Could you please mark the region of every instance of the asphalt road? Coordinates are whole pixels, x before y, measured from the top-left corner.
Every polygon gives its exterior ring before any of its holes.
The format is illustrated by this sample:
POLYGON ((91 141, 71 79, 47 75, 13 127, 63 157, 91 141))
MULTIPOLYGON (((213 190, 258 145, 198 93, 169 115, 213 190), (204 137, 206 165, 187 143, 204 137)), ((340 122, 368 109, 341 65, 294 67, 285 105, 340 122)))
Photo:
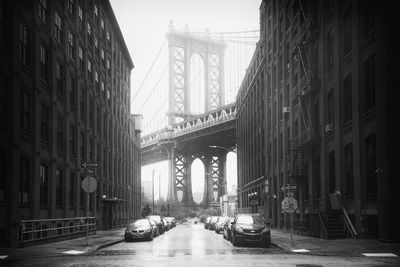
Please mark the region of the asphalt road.
POLYGON ((369 258, 361 257, 318 256, 292 253, 286 252, 277 247, 263 248, 255 246, 249 246, 233 247, 231 243, 223 238, 221 234, 217 234, 213 231, 204 229, 203 224, 189 223, 178 226, 151 241, 129 242, 124 242, 99 250, 88 255, 67 256, 37 259, 21 262, 14 262, 12 266, 315 266, 396 266, 396 262, 386 259, 369 258))

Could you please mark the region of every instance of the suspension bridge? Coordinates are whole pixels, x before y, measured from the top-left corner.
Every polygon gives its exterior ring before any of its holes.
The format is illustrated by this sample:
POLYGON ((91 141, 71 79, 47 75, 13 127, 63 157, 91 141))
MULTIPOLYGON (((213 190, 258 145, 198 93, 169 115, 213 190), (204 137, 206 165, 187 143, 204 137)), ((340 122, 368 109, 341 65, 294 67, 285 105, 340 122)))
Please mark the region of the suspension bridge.
POLYGON ((200 159, 204 166, 204 178, 203 195, 201 203, 204 207, 219 203, 219 198, 226 193, 226 159, 227 153, 236 147, 236 107, 235 98, 259 38, 259 29, 248 29, 214 32, 208 30, 202 31, 190 31, 186 25, 182 31, 176 30, 171 21, 165 40, 160 47, 143 81, 135 91, 132 101, 137 104, 134 113, 143 115, 141 146, 142 167, 159 162, 167 161, 168 168, 167 175, 168 182, 167 199, 169 203, 179 203, 194 205, 192 185, 191 165, 196 158, 200 159))

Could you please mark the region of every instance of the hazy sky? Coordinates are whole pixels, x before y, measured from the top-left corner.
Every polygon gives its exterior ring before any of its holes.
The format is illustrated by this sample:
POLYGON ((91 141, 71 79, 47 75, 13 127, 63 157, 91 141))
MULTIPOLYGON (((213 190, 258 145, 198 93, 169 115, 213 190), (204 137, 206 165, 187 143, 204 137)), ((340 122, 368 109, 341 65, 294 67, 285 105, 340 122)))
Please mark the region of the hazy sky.
MULTIPOLYGON (((210 32, 255 29, 259 28, 259 6, 263 0, 110 0, 112 6, 135 67, 132 71, 131 78, 132 97, 143 81, 164 41, 168 28, 169 22, 173 21, 176 30, 183 30, 187 23, 190 31, 204 31, 208 28, 210 32)), ((161 179, 161 195, 166 198, 167 192, 166 162, 150 165, 142 168, 142 180, 151 181, 152 169, 156 169, 155 178, 155 195, 158 196, 158 180, 161 179)), ((232 188, 232 183, 236 185, 236 159, 229 159, 232 170, 227 170, 228 189, 232 188)), ((204 172, 192 170, 192 182, 194 187, 201 187, 204 180, 204 172)), ((132 104, 134 112, 139 103, 142 99, 138 98, 132 104)), ((198 191, 194 188, 193 192, 198 191)))
POLYGON ((169 21, 173 21, 176 29, 183 29, 186 23, 190 30, 199 30, 203 31, 207 28, 211 31, 221 31, 251 28, 259 28, 259 6, 263 0, 110 0, 112 6, 126 43, 135 66, 132 72, 131 81, 131 88, 134 92, 142 82, 154 59, 161 45, 164 41, 168 28, 169 21))

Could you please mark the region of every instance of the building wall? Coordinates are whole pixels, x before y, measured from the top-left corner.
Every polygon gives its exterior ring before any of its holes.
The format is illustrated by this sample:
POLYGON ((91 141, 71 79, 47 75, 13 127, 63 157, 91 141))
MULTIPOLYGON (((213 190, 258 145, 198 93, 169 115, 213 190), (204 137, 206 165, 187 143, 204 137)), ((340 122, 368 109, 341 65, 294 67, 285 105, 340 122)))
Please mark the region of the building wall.
POLYGON ((332 211, 329 195, 340 190, 342 202, 361 237, 373 237, 383 239, 399 239, 399 234, 393 224, 399 220, 397 216, 389 219, 388 215, 394 206, 388 193, 399 189, 398 168, 388 159, 390 143, 398 148, 398 138, 388 139, 390 123, 388 119, 394 110, 389 108, 390 96, 387 86, 393 79, 389 68, 391 60, 386 49, 390 42, 389 26, 393 20, 390 16, 390 4, 385 1, 269 1, 262 1, 260 8, 260 40, 256 53, 264 55, 263 74, 253 71, 259 64, 253 60, 238 94, 237 99, 239 113, 237 126, 239 210, 264 213, 274 227, 289 228, 289 216, 281 211, 281 203, 286 194, 279 189, 284 184, 294 184, 298 188, 293 192, 299 206, 294 219, 309 221, 309 234, 320 235, 319 226, 314 224, 319 211, 332 211), (261 170, 255 162, 258 149, 264 149, 265 168, 261 170), (262 98, 252 98, 259 90, 259 83, 246 82, 261 79, 263 75, 262 98), (264 112, 264 121, 255 127, 251 127, 251 121, 261 116, 264 112), (257 139, 258 127, 264 127, 263 141, 257 139), (253 107, 264 102, 264 109, 253 107), (254 142, 258 142, 261 147, 254 147, 254 142))
POLYGON ((136 130, 130 112, 130 73, 133 65, 109 1, 39 1, 1 1, 0 18, 0 46, 1 108, 0 147, 2 156, 0 198, 0 236, 3 243, 15 245, 20 220, 62 218, 85 216, 85 195, 81 188, 81 181, 87 174, 81 164, 86 161, 96 161, 100 165, 94 171, 97 181, 97 189, 90 197, 91 216, 96 216, 99 228, 119 227, 140 215, 140 131, 136 130), (108 225, 104 213, 107 209, 111 209, 113 218, 108 225))

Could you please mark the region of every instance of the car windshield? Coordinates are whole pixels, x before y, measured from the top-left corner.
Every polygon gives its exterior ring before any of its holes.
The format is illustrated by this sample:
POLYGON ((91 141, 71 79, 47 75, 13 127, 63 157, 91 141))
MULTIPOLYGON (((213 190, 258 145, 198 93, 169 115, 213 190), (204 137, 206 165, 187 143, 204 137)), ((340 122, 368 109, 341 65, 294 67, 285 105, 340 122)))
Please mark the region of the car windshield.
POLYGON ((157 222, 157 223, 160 222, 161 222, 161 220, 160 216, 148 216, 147 218, 151 219, 157 222))
POLYGON ((131 224, 137 227, 146 227, 150 226, 150 224, 149 220, 145 219, 141 220, 138 220, 132 223, 134 224, 131 224))
POLYGON ((236 223, 241 224, 265 224, 265 223, 264 219, 260 216, 256 215, 250 215, 246 216, 238 216, 237 221, 236 223))
POLYGON ((216 222, 218 218, 219 217, 212 217, 211 220, 211 222, 216 222))

